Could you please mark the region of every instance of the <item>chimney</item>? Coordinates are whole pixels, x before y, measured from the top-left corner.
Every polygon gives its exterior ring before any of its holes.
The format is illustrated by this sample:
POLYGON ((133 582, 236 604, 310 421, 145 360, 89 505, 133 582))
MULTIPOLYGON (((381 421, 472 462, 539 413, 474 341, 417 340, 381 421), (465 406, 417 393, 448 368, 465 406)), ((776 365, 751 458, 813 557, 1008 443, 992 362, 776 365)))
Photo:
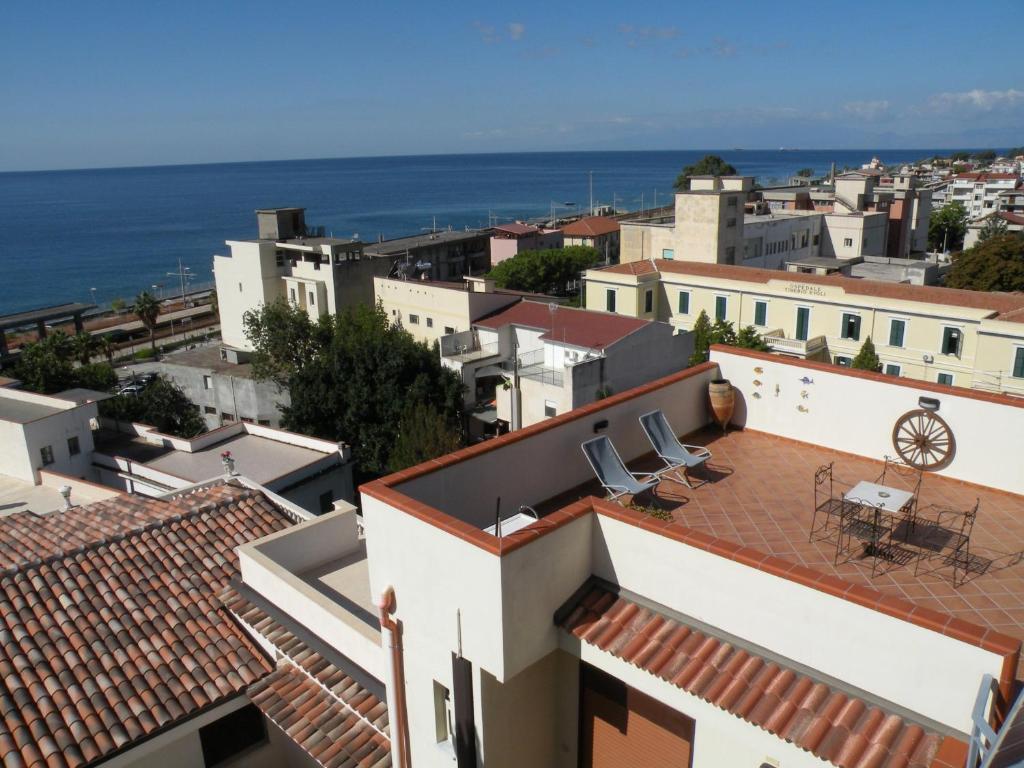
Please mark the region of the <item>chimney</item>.
POLYGON ((59 489, 60 494, 63 498, 64 506, 63 510, 66 511, 71 510, 73 506, 70 500, 72 489, 70 485, 62 485, 59 489))
POLYGON ((470 292, 485 293, 494 293, 496 285, 494 279, 485 277, 467 277, 465 279, 469 287, 470 292))
POLYGON ((235 460, 232 456, 230 451, 224 451, 221 455, 223 465, 226 475, 230 477, 234 477, 238 474, 235 468, 235 460))

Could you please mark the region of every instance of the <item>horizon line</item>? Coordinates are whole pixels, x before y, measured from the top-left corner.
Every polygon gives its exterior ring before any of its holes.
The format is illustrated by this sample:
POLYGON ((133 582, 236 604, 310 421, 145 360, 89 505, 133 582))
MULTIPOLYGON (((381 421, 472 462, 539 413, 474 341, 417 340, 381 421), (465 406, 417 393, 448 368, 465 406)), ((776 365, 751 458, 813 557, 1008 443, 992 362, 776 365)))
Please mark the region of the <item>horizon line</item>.
POLYGON ((969 147, 953 146, 949 147, 909 147, 882 149, 865 147, 841 148, 837 147, 815 148, 781 148, 759 147, 707 148, 567 150, 530 150, 500 151, 379 154, 324 157, 303 157, 195 162, 102 166, 86 166, 70 168, 26 169, 0 170, 0 175, 86 172, 135 170, 271 163, 284 163, 324 161, 393 159, 433 157, 453 157, 503 155, 572 154, 601 154, 620 153, 631 154, 693 152, 716 153, 753 152, 785 152, 790 153, 813 152, 862 152, 876 154, 896 152, 944 151, 948 152, 986 150, 1000 151, 997 147, 969 147))

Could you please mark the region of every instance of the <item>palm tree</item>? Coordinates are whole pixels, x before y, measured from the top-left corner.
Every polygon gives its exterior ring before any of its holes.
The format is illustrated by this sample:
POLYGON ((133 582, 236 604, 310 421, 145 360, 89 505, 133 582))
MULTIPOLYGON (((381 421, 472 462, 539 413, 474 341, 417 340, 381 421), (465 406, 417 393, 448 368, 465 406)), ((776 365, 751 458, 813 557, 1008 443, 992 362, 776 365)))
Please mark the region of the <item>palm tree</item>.
POLYGON ((149 291, 144 291, 136 297, 133 307, 134 312, 149 332, 152 351, 156 353, 155 342, 155 334, 157 319, 160 313, 161 306, 159 302, 149 291))
POLYGON ((81 331, 70 339, 70 345, 73 355, 78 358, 82 365, 88 365, 92 355, 97 350, 97 340, 89 333, 85 331, 81 331))
POLYGON ((114 345, 109 336, 104 335, 99 338, 97 345, 97 351, 104 355, 109 365, 113 365, 113 358, 115 350, 114 345))

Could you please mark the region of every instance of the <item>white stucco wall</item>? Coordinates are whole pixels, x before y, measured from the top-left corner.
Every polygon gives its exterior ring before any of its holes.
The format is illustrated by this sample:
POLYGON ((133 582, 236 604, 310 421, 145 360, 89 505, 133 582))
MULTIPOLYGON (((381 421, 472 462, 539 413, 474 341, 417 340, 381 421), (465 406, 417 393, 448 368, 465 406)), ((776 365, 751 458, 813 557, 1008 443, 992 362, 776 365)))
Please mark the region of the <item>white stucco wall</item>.
POLYGON ((919 408, 918 399, 923 396, 940 400, 938 415, 949 424, 958 445, 951 465, 937 472, 947 476, 1016 493, 1024 493, 1024 474, 1021 470, 1021 458, 1024 454, 1024 408, 974 397, 969 389, 960 394, 944 393, 915 388, 911 379, 900 379, 898 383, 852 375, 837 367, 834 372, 800 367, 772 359, 760 359, 715 348, 710 356, 738 391, 737 406, 733 421, 738 425, 879 460, 897 454, 891 439, 894 425, 902 414, 919 408), (805 375, 814 381, 806 385, 799 381, 805 375), (754 399, 755 390, 762 396, 754 399))

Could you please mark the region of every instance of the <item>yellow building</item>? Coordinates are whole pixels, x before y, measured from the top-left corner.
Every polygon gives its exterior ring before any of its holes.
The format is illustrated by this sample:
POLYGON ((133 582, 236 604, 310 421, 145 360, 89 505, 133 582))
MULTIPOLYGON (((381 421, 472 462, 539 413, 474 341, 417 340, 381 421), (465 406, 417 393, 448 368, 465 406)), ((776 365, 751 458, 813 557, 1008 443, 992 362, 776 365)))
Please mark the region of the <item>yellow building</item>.
POLYGON ((409 331, 416 339, 429 345, 440 341, 441 337, 469 330, 473 322, 486 315, 518 302, 527 294, 495 288, 493 279, 468 277, 461 283, 452 282, 375 277, 374 282, 374 298, 381 306, 391 322, 409 331))
POLYGON ((689 330, 702 310, 713 320, 719 318, 731 322, 736 329, 753 325, 776 353, 848 366, 870 335, 886 373, 945 384, 1024 395, 1024 294, 992 293, 855 279, 834 275, 822 276, 727 265, 653 259, 586 271, 585 278, 586 307, 642 318, 666 321, 681 329, 689 330))

